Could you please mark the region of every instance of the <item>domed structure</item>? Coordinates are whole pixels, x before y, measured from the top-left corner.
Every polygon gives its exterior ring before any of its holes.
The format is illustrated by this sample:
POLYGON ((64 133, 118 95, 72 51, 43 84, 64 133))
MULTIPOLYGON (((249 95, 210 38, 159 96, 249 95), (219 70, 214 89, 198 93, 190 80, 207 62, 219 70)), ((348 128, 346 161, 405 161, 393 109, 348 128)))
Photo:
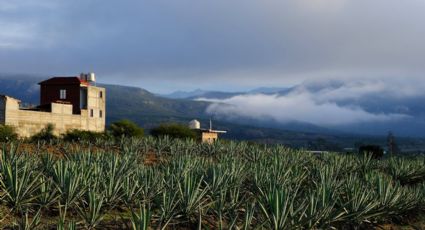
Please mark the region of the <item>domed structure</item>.
POLYGON ((190 121, 189 124, 189 128, 192 129, 200 129, 201 125, 199 121, 195 119, 195 120, 190 121))

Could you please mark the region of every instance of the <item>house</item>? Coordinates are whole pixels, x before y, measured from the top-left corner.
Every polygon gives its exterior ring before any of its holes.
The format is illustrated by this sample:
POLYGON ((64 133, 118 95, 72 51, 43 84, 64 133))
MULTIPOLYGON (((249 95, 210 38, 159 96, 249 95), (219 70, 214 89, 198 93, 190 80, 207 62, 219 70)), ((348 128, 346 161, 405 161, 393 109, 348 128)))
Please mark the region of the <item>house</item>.
POLYGON ((78 129, 99 132, 103 132, 105 129, 106 106, 105 89, 94 85, 95 81, 95 76, 92 72, 88 74, 81 74, 78 78, 77 76, 67 77, 54 77, 39 83, 40 87, 40 105, 36 107, 28 108, 21 107, 21 101, 6 95, 0 95, 0 124, 13 126, 20 137, 28 137, 35 134, 45 127, 49 123, 55 126, 54 134, 58 135, 62 134, 71 129, 78 129))
POLYGON ((193 120, 189 122, 189 128, 196 131, 200 133, 200 138, 201 142, 206 143, 212 143, 218 140, 219 134, 223 134, 227 133, 227 131, 217 130, 213 130, 212 127, 212 122, 210 119, 210 125, 209 129, 202 129, 201 126, 200 122, 197 120, 193 120))

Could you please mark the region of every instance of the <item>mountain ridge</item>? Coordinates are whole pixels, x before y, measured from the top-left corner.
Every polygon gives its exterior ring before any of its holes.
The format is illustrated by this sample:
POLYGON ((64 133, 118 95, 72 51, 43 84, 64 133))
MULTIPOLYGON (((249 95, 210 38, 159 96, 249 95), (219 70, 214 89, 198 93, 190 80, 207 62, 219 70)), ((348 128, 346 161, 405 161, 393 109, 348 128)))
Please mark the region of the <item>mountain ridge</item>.
MULTIPOLYGON (((134 121, 148 130, 156 126, 161 123, 172 122, 176 122, 185 124, 192 119, 199 119, 205 125, 212 116, 214 123, 214 127, 230 131, 222 137, 239 140, 249 140, 263 143, 278 144, 285 144, 289 146, 300 148, 317 148, 325 146, 328 149, 336 150, 337 148, 350 147, 359 142, 368 143, 380 143, 385 146, 385 134, 376 136, 354 134, 322 129, 306 124, 295 124, 292 130, 290 125, 283 126, 273 125, 273 123, 267 124, 259 122, 254 119, 241 120, 237 122, 216 117, 205 112, 212 102, 197 101, 186 99, 171 99, 162 97, 138 87, 123 86, 97 83, 97 85, 107 88, 107 92, 106 96, 107 100, 107 124, 120 119, 129 119, 134 121), (300 126, 304 126, 304 131, 298 130, 300 126)), ((0 76, 0 94, 5 94, 19 99, 26 103, 38 104, 39 93, 37 84, 42 78, 10 78, 0 76)), ((419 141, 400 137, 401 142, 410 143, 423 143, 419 141)))

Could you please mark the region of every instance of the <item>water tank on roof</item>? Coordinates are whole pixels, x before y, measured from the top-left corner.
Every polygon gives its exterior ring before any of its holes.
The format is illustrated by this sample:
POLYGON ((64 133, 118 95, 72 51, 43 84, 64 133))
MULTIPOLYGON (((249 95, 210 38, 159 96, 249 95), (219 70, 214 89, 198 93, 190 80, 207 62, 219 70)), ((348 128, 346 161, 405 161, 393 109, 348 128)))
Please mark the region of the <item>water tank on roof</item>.
POLYGON ((91 73, 87 74, 87 81, 90 82, 95 82, 96 81, 95 74, 96 73, 91 73))
POLYGON ((189 128, 192 129, 200 129, 200 125, 201 126, 199 121, 197 120, 193 120, 189 122, 189 128))
POLYGON ((90 73, 84 74, 86 73, 81 73, 80 75, 80 79, 83 81, 90 82, 95 82, 96 80, 95 75, 94 73, 90 73))
POLYGON ((87 81, 87 75, 83 73, 80 74, 80 79, 83 81, 87 81))

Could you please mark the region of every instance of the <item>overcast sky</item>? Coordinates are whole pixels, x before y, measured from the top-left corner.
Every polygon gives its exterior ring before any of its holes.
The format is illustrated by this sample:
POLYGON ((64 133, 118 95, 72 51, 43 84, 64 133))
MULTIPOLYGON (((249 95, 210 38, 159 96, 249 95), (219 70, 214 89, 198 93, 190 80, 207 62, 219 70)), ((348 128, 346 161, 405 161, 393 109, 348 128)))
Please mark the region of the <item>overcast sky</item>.
POLYGON ((386 81, 405 80, 416 84, 423 81, 425 70, 425 0, 417 0, 225 0, 202 1, 196 0, 124 0, 116 1, 94 0, 0 0, 0 73, 30 73, 46 75, 71 75, 90 71, 95 72, 101 82, 140 86, 149 90, 162 93, 178 90, 189 90, 198 88, 222 90, 240 90, 265 86, 288 86, 311 80, 335 79, 378 79, 386 81))

